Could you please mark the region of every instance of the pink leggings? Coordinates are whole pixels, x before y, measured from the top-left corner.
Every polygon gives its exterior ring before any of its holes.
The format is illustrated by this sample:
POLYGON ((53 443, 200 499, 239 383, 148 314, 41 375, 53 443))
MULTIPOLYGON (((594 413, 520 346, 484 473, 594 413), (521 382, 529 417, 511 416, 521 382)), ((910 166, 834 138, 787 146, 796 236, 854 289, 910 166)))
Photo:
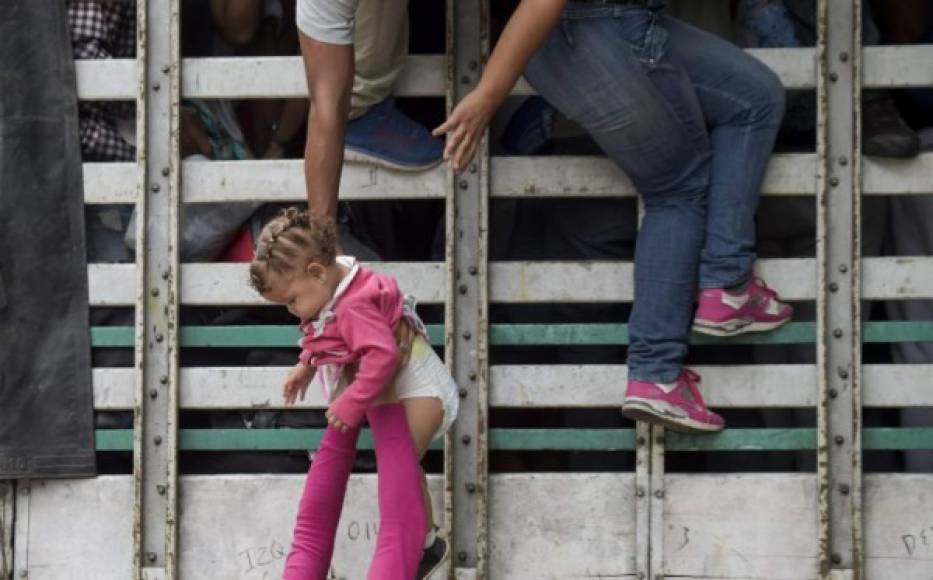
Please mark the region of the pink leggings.
MULTIPOLYGON (((404 408, 401 402, 371 407, 366 414, 374 437, 378 474, 378 497, 380 520, 376 548, 368 576, 368 580, 409 580, 415 577, 422 552, 424 536, 427 526, 421 483, 421 475, 417 455, 410 433, 404 408)), ((342 433, 328 426, 312 461, 299 507, 291 550, 287 558, 283 580, 326 580, 333 552, 336 534, 348 480, 355 458, 359 428, 342 433)))

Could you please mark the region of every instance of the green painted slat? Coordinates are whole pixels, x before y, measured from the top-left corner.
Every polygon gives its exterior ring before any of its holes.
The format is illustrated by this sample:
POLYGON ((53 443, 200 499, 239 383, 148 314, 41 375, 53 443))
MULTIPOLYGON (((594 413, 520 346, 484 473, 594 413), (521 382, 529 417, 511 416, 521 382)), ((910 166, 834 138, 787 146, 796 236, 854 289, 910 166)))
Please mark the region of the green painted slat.
POLYGON ((91 343, 93 347, 133 347, 134 343, 134 327, 91 327, 91 343))
MULTIPOLYGON (((494 428, 489 432, 489 447, 493 450, 527 451, 532 450, 619 451, 632 450, 634 446, 634 431, 630 429, 513 429, 494 428)), ((785 429, 729 429, 719 434, 699 435, 670 432, 666 434, 667 449, 671 451, 778 451, 811 450, 816 449, 816 430, 812 428, 789 428, 785 429)), ((303 450, 316 448, 323 434, 323 429, 184 429, 180 435, 180 448, 186 451, 248 451, 303 450)), ((863 449, 870 450, 933 449, 933 428, 870 428, 863 431, 863 449)), ((133 446, 132 430, 97 430, 96 445, 98 451, 131 451, 133 446)), ((372 450, 372 439, 369 430, 364 430, 360 437, 359 449, 372 450)), ((431 449, 442 449, 442 441, 434 441, 431 449)))
POLYGON ((863 431, 863 449, 868 450, 933 450, 933 428, 868 428, 863 431))
POLYGON ((489 448, 495 450, 575 450, 622 451, 634 449, 635 438, 634 429, 505 429, 490 429, 489 438, 489 448))
MULTIPOLYGON (((490 326, 490 343, 497 346, 572 345, 628 345, 628 325, 619 324, 494 324, 490 326)), ((181 329, 182 347, 294 347, 301 335, 295 326, 255 325, 251 326, 188 326, 181 329)), ((815 322, 798 322, 788 324, 774 332, 749 334, 731 338, 721 338, 698 335, 691 336, 691 344, 809 344, 815 342, 815 322)), ((899 321, 895 322, 868 322, 863 325, 863 343, 933 342, 933 321, 899 321)), ((92 345, 96 347, 133 347, 133 327, 93 327, 92 332, 92 345)), ((443 344, 443 325, 428 325, 429 336, 432 344, 438 346, 443 344)))
POLYGON ((95 445, 97 451, 133 451, 133 429, 124 429, 118 430, 95 430, 95 445))
POLYGON ((666 449, 670 451, 767 451, 816 450, 816 430, 812 428, 787 428, 785 429, 729 429, 716 434, 688 434, 668 431, 665 436, 666 449))

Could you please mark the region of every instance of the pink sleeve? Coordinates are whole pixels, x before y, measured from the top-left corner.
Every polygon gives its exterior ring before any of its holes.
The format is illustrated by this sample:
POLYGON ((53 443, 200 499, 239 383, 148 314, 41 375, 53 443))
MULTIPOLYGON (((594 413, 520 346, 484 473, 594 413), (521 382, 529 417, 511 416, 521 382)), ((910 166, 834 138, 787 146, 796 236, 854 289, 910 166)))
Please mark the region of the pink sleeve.
POLYGON ((359 364, 355 379, 330 406, 330 412, 343 422, 352 427, 359 425, 366 411, 372 403, 384 390, 394 375, 398 361, 399 353, 393 331, 384 317, 374 306, 367 304, 354 304, 353 307, 345 309, 337 318, 338 327, 348 347, 358 356, 359 364))

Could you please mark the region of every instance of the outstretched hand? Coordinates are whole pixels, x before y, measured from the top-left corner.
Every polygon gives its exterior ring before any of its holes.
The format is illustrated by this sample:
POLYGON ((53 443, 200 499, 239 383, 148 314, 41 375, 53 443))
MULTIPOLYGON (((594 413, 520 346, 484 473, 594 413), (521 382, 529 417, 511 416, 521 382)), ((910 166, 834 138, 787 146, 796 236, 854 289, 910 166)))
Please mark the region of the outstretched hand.
POLYGON ((315 369, 311 366, 299 362, 290 370, 282 388, 283 397, 286 405, 292 405, 300 398, 303 402, 309 385, 315 373, 315 369))
POLYGON ((431 133, 436 136, 446 135, 446 143, 444 153, 444 159, 450 163, 454 171, 459 172, 463 171, 473 158, 497 105, 496 100, 477 90, 473 90, 455 107, 449 118, 431 133))

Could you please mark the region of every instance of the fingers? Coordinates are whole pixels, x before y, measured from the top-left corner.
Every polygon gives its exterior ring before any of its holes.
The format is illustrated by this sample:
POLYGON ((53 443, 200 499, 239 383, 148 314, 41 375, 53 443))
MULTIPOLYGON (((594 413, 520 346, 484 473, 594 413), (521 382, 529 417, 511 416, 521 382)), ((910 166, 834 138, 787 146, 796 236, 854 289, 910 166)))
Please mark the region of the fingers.
POLYGON ((432 135, 436 137, 446 134, 457 124, 455 117, 456 111, 454 111, 454 114, 443 123, 432 131, 432 135))
POLYGON ((473 155, 476 145, 476 136, 471 134, 462 140, 456 151, 454 165, 456 170, 461 170, 466 167, 473 155))
POLYGON ((349 426, 336 417, 329 409, 325 414, 329 425, 341 432, 346 432, 349 428, 349 426))

